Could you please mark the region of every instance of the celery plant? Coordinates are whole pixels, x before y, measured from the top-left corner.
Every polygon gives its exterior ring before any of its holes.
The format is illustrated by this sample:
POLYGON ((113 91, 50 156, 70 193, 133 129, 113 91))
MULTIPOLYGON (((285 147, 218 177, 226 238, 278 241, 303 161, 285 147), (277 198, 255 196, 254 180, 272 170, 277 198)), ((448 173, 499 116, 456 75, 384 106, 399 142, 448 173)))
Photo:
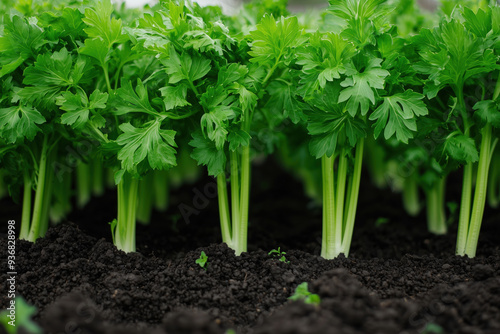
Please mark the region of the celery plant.
POLYGON ((500 91, 500 81, 498 77, 500 46, 496 37, 500 32, 498 21, 500 17, 500 7, 494 6, 484 10, 479 9, 476 13, 467 8, 463 9, 457 7, 450 17, 443 19, 439 26, 431 30, 424 29, 414 40, 420 51, 421 62, 415 66, 422 73, 427 76, 426 87, 427 97, 440 101, 451 93, 452 99, 439 102, 442 106, 447 102, 451 107, 449 112, 443 112, 445 122, 439 130, 446 129, 443 151, 447 157, 464 164, 460 211, 456 253, 462 255, 475 256, 480 228, 485 205, 490 162, 498 139, 492 130, 500 126, 498 112, 498 99, 500 91), (492 75, 495 77, 493 84, 484 80, 492 75), (475 136, 480 139, 479 150, 476 145, 475 136), (477 95, 475 87, 480 87, 481 91, 477 95), (474 171, 477 161, 477 172, 474 178, 474 171), (476 183, 474 190, 474 179, 476 183))
POLYGON ((299 93, 307 104, 307 126, 312 139, 310 145, 311 153, 321 160, 323 180, 323 234, 321 255, 328 259, 336 257, 342 253, 348 256, 352 237, 358 199, 365 138, 369 130, 370 120, 373 125, 375 139, 383 132, 386 140, 394 136, 406 144, 416 130, 416 118, 427 114, 422 95, 410 89, 414 74, 403 52, 404 41, 387 33, 390 27, 385 22, 386 8, 377 0, 331 1, 330 11, 341 23, 339 33, 313 34, 309 36, 309 42, 298 55, 297 64, 301 65, 299 93))

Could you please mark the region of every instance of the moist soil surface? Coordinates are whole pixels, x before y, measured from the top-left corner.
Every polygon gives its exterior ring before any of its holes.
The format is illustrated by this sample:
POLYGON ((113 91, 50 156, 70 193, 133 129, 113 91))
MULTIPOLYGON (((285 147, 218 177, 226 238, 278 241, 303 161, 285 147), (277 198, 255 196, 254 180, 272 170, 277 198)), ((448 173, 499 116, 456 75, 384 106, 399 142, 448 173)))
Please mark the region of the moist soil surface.
MULTIPOLYGON (((321 207, 303 195, 302 186, 271 160, 260 166, 253 166, 249 235, 249 252, 238 257, 220 240, 217 200, 213 195, 214 180, 203 176, 196 183, 172 190, 171 204, 167 213, 154 212, 151 225, 137 227, 137 253, 126 254, 113 247, 108 222, 114 218, 116 201, 113 189, 72 213, 65 222, 49 229, 45 237, 33 244, 23 241, 16 242, 17 293, 39 309, 34 320, 48 333, 211 333, 226 333, 230 328, 237 333, 273 334, 288 333, 464 333, 500 333, 500 216, 498 210, 486 210, 476 259, 454 256, 456 224, 451 225, 448 235, 436 236, 426 232, 424 211, 417 217, 409 217, 401 208, 400 195, 374 188, 364 172, 357 218, 350 256, 327 261, 319 257, 321 236, 321 207), (320 295, 321 303, 317 306, 287 299, 301 282, 308 282, 310 292, 320 295), (286 252, 286 263, 267 253, 279 247, 286 252), (202 250, 209 256, 205 269, 195 263, 202 250)), ((20 207, 7 198, 0 201, 1 232, 6 233, 6 220, 13 219, 20 223, 20 207)), ((7 244, 5 234, 0 239, 0 255, 5 269, 7 244)), ((0 308, 7 308, 6 289, 2 289, 0 308)), ((451 188, 448 199, 458 201, 456 189, 451 188)), ((3 287, 7 287, 4 269, 0 277, 3 287)))

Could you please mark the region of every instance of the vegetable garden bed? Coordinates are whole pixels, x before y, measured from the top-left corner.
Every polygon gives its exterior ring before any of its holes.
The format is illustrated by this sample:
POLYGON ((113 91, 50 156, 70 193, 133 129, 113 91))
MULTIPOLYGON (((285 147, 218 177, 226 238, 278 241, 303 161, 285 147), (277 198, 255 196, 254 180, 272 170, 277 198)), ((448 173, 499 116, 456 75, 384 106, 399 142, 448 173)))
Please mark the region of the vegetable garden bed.
POLYGON ((499 220, 500 194, 500 9, 498 1, 443 0, 434 12, 424 12, 411 0, 330 0, 328 8, 306 13, 290 14, 286 0, 255 0, 244 5, 236 16, 225 15, 220 7, 202 7, 187 0, 164 0, 137 10, 115 5, 109 0, 1 0, 0 9, 0 216, 6 223, 0 253, 7 262, 2 276, 7 293, 1 297, 0 321, 9 333, 42 331, 30 319, 32 314, 47 333, 76 332, 99 333, 216 333, 496 333, 500 331, 499 220))
MULTIPOLYGON (((326 260, 319 257, 321 216, 319 207, 311 212, 308 199, 299 192, 301 186, 274 163, 269 162, 255 169, 255 177, 263 181, 252 189, 254 205, 250 239, 251 251, 239 257, 219 240, 217 202, 214 198, 201 214, 192 218, 190 225, 180 221, 176 229, 165 223, 178 214, 176 210, 168 214, 155 213, 151 226, 139 226, 137 239, 138 253, 124 254, 113 246, 107 228, 92 222, 106 218, 106 209, 117 200, 110 190, 103 197, 92 200, 85 209, 69 217, 72 222, 49 229, 47 236, 36 243, 22 242, 18 244, 19 271, 18 280, 19 293, 40 310, 35 318, 48 333, 177 333, 225 333, 227 329, 235 329, 237 333, 416 333, 497 333, 500 329, 499 316, 500 262, 498 213, 487 211, 478 257, 471 259, 454 256, 453 250, 456 231, 441 237, 426 232, 425 215, 409 218, 402 208, 391 204, 401 199, 389 191, 381 191, 370 185, 363 187, 360 202, 362 207, 350 257, 326 260), (310 282, 308 289, 322 297, 319 307, 287 300, 300 282, 310 282), (286 252, 287 264, 267 253, 278 246, 286 252), (206 271, 194 262, 204 250, 209 258, 206 271), (374 217, 385 217, 390 221, 377 227, 374 217), (268 201, 279 196, 281 200, 270 206, 268 201)), ((172 207, 192 201, 192 189, 202 188, 213 179, 204 177, 197 184, 174 191, 172 207)), ((16 215, 14 210, 5 210, 12 205, 4 198, 0 218, 16 215)), ((5 241, 2 237, 0 245, 4 257, 5 241)))

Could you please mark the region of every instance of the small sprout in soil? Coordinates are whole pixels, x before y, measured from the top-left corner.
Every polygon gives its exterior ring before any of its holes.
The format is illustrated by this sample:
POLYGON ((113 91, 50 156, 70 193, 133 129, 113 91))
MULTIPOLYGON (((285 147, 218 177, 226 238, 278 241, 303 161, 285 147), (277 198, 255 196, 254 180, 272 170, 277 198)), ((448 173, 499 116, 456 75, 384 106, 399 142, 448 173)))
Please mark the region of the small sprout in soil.
POLYGON ((208 262, 208 257, 204 251, 202 251, 199 258, 195 261, 198 265, 206 270, 207 260, 208 262))
POLYGON ((308 282, 304 282, 297 286, 294 293, 291 297, 287 298, 294 301, 298 300, 302 300, 307 304, 319 305, 321 301, 319 295, 315 294, 312 294, 312 293, 308 291, 308 282))
POLYGON ((226 334, 236 334, 236 331, 232 329, 228 329, 225 333, 226 334))
POLYGON ((291 262, 287 260, 285 256, 286 254, 286 252, 280 250, 280 247, 277 248, 279 249, 274 249, 269 252, 268 255, 272 255, 275 257, 279 257, 279 261, 286 263, 290 263, 291 262))
POLYGON ((379 227, 389 222, 389 219, 385 217, 379 217, 375 222, 375 226, 378 227, 379 227))
POLYGON ((443 328, 440 326, 436 324, 432 323, 427 323, 426 327, 425 327, 421 333, 422 334, 443 334, 444 332, 443 328))
POLYGON ((3 326, 8 334, 15 334, 20 332, 22 328, 24 333, 37 334, 41 334, 42 332, 41 328, 35 323, 31 319, 32 316, 37 313, 36 307, 28 304, 22 297, 16 297, 15 300, 11 300, 9 307, 5 310, 0 313, 0 322, 3 326))

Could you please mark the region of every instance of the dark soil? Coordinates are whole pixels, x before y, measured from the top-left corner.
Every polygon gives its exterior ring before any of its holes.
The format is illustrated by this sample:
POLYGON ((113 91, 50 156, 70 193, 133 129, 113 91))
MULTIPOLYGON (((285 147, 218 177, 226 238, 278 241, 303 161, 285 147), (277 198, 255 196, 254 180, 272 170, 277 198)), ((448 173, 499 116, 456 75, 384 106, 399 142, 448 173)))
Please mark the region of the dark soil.
MULTIPOLYGON (((17 293, 40 310, 35 319, 47 333, 223 333, 232 328, 238 333, 272 334, 291 333, 464 333, 500 333, 500 214, 491 210, 486 211, 477 257, 473 259, 454 256, 455 231, 445 236, 433 236, 426 232, 424 215, 412 219, 400 210, 399 195, 373 189, 365 177, 350 257, 328 261, 320 258, 321 208, 303 196, 301 186, 271 162, 254 168, 249 243, 249 252, 238 257, 224 244, 220 243, 217 200, 205 191, 212 180, 206 177, 195 184, 173 191, 171 207, 166 213, 154 213, 152 225, 138 227, 137 237, 138 253, 124 254, 112 245, 107 222, 114 218, 115 196, 112 190, 71 215, 68 222, 49 229, 47 235, 35 244, 17 241, 17 293), (317 306, 287 300, 301 282, 309 282, 309 290, 321 296, 321 304, 317 306), (279 247, 286 252, 286 264, 268 255, 269 251, 279 247), (183 203, 199 211, 189 217, 189 222, 178 212, 183 203), (209 256, 206 271, 195 263, 202 250, 209 256), (385 217, 389 222, 375 228, 375 220, 385 217), (206 194, 206 201, 196 196, 199 191, 206 194)), ((1 220, 19 219, 20 208, 3 198, 0 213, 1 220)), ((6 237, 0 238, 0 258, 6 259, 6 237)), ((6 293, 0 295, 0 308, 7 306, 6 293)), ((1 282, 6 282, 5 269, 0 276, 1 282)))

